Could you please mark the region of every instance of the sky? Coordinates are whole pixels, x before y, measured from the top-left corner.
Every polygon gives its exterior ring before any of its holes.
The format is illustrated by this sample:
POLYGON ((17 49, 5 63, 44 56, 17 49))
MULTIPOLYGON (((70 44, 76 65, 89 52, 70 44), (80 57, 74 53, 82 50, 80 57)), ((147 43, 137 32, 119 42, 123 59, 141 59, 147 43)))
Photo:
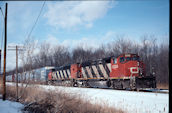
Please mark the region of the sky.
MULTIPOLYGON (((169 41, 169 0, 117 0, 112 1, 107 1, 48 1, 44 2, 45 1, 8 1, 7 32, 7 44, 10 45, 23 44, 35 22, 41 10, 41 7, 45 4, 39 18, 30 36, 39 43, 46 42, 50 43, 52 45, 63 45, 68 47, 73 48, 79 45, 86 47, 92 47, 97 48, 102 44, 106 44, 114 40, 119 36, 135 41, 140 41, 144 35, 154 35, 159 43, 169 41)), ((11 69, 15 67, 15 52, 9 51, 7 54, 7 69, 11 69)), ((2 41, 3 21, 2 11, 5 15, 5 1, 1 1, 0 6, 2 9, 0 16, 0 28, 1 48, 3 49, 2 41)))

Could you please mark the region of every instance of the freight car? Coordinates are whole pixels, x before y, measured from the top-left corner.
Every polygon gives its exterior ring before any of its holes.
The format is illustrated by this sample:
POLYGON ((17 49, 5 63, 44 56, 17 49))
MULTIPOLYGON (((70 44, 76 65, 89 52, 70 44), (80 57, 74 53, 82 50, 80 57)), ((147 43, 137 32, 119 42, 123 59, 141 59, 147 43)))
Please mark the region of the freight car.
POLYGON ((95 61, 91 61, 73 64, 65 66, 57 67, 55 69, 51 70, 49 74, 48 75, 48 83, 53 84, 60 84, 58 83, 65 84, 69 84, 73 86, 94 87, 107 87, 117 89, 125 89, 150 88, 156 88, 156 83, 155 76, 145 74, 145 66, 143 62, 142 62, 137 54, 133 54, 128 53, 124 54, 119 55, 121 56, 116 57, 112 57, 101 59, 95 61))
MULTIPOLYGON (((30 71, 27 71, 22 73, 18 73, 18 82, 33 82, 42 83, 46 83, 48 80, 48 74, 52 69, 53 71, 54 67, 50 67, 46 66, 47 67, 37 68, 39 69, 34 69, 30 71)), ((16 82, 16 74, 11 74, 13 75, 9 75, 6 77, 7 81, 12 82, 16 82)))

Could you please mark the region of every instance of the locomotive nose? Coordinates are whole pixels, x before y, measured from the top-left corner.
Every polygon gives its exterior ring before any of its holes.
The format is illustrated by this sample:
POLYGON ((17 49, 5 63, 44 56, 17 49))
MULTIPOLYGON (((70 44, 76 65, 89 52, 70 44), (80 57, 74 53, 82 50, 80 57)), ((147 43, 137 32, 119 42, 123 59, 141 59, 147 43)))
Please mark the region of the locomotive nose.
POLYGON ((129 70, 130 72, 130 76, 143 76, 144 74, 144 66, 141 62, 137 62, 137 65, 136 63, 131 66, 129 70))
POLYGON ((130 67, 130 72, 133 74, 135 74, 139 72, 139 68, 137 67, 130 67))

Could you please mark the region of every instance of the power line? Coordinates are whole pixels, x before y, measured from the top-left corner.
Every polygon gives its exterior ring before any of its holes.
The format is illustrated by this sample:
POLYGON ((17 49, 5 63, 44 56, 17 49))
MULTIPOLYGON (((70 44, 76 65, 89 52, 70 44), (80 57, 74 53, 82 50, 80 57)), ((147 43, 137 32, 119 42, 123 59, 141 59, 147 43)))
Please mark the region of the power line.
POLYGON ((36 23, 37 23, 42 11, 44 7, 45 3, 46 0, 45 0, 42 6, 38 16, 30 32, 28 36, 28 38, 29 38, 32 32, 36 25, 36 23))
POLYGON ((1 7, 0 8, 1 12, 3 16, 3 18, 5 18, 1 7))
POLYGON ((0 6, 3 6, 4 4, 4 2, 2 0, 0 3, 0 6))

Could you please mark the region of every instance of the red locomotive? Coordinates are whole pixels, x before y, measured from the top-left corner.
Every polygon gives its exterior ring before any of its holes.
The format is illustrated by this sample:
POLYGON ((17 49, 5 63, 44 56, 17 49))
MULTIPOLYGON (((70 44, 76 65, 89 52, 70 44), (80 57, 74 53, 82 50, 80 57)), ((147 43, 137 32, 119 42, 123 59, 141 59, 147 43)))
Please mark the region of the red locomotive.
POLYGON ((74 86, 78 86, 97 87, 103 87, 101 86, 111 87, 117 89, 124 89, 128 88, 132 89, 143 88, 156 88, 156 82, 155 77, 150 75, 146 77, 145 71, 145 67, 144 63, 140 60, 138 55, 136 54, 132 54, 126 53, 128 54, 123 54, 117 57, 112 57, 101 59, 95 61, 91 61, 73 64, 65 66, 58 67, 52 70, 48 75, 48 81, 51 83, 56 83, 63 82, 72 84, 74 86))

